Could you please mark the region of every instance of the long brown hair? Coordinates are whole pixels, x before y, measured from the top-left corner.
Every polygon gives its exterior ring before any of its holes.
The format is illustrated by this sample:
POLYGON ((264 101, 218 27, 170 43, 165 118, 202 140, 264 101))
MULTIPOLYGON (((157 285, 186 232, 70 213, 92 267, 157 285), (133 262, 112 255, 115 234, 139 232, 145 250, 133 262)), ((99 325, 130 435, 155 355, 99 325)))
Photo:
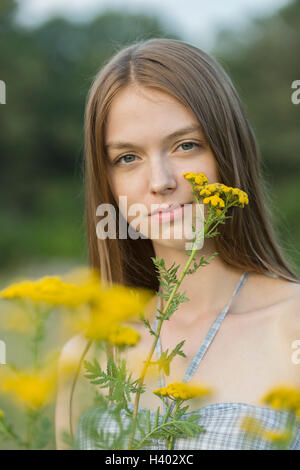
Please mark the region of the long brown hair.
POLYGON ((223 261, 237 268, 276 276, 294 282, 299 282, 297 275, 293 272, 292 261, 288 261, 274 228, 270 191, 261 171, 259 151, 255 136, 245 114, 240 100, 231 80, 220 64, 200 49, 185 42, 173 39, 153 38, 131 44, 118 51, 100 70, 95 77, 88 93, 85 112, 85 212, 89 261, 91 267, 99 269, 104 282, 116 282, 127 286, 144 287, 158 291, 159 285, 157 273, 151 257, 155 256, 152 241, 146 238, 128 239, 98 239, 96 232, 96 209, 99 204, 109 203, 115 206, 118 223, 119 210, 109 186, 107 175, 107 157, 105 152, 104 133, 107 113, 113 100, 121 89, 134 84, 167 92, 192 110, 201 125, 206 138, 215 156, 222 183, 234 187, 238 187, 248 194, 250 203, 243 208, 230 207, 227 215, 234 216, 225 223, 218 226, 219 235, 215 237, 216 249, 223 261))

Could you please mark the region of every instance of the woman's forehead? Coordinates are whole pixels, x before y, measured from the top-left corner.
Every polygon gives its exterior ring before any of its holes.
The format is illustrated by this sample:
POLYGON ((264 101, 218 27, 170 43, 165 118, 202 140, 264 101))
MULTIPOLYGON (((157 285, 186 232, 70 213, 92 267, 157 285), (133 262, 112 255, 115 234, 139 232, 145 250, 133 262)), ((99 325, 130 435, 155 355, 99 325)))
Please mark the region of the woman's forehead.
MULTIPOLYGON (((150 99, 132 90, 126 90, 126 94, 122 92, 122 95, 115 97, 107 116, 105 132, 105 139, 107 148, 122 142, 133 143, 141 138, 154 135, 164 138, 184 128, 197 128, 199 134, 202 131, 201 126, 193 112, 180 102, 169 95, 160 93, 158 99, 150 94, 150 99)), ((150 90, 145 90, 148 94, 150 90)), ((153 93, 157 93, 156 89, 153 93)))

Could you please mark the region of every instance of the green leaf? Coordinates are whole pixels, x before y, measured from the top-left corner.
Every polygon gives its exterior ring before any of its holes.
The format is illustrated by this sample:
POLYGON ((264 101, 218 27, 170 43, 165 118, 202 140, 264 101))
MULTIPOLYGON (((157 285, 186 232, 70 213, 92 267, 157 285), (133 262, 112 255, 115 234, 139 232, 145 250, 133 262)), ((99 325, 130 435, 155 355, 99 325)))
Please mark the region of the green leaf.
POLYGON ((159 422, 160 408, 158 407, 156 411, 155 417, 154 419, 154 423, 153 427, 155 428, 157 427, 159 422))

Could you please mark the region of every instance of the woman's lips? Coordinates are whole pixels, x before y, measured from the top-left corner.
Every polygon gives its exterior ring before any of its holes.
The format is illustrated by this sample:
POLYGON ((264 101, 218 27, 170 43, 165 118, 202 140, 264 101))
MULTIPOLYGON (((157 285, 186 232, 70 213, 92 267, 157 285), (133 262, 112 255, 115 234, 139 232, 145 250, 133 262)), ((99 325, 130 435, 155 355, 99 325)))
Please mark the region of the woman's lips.
POLYGON ((184 205, 182 204, 181 206, 176 208, 172 210, 165 211, 156 213, 152 215, 149 216, 156 219, 156 220, 164 222, 165 221, 172 221, 177 218, 182 217, 182 215, 184 211, 184 205))

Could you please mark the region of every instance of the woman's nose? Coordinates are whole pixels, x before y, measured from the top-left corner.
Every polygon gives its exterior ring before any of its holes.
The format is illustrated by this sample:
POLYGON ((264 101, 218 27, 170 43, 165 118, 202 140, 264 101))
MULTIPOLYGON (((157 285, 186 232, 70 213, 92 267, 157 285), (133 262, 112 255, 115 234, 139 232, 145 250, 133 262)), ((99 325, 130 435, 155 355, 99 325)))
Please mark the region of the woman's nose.
POLYGON ((150 189, 152 192, 159 193, 165 192, 167 190, 176 188, 176 181, 175 177, 173 173, 164 163, 160 162, 156 162, 152 166, 150 173, 150 189))

